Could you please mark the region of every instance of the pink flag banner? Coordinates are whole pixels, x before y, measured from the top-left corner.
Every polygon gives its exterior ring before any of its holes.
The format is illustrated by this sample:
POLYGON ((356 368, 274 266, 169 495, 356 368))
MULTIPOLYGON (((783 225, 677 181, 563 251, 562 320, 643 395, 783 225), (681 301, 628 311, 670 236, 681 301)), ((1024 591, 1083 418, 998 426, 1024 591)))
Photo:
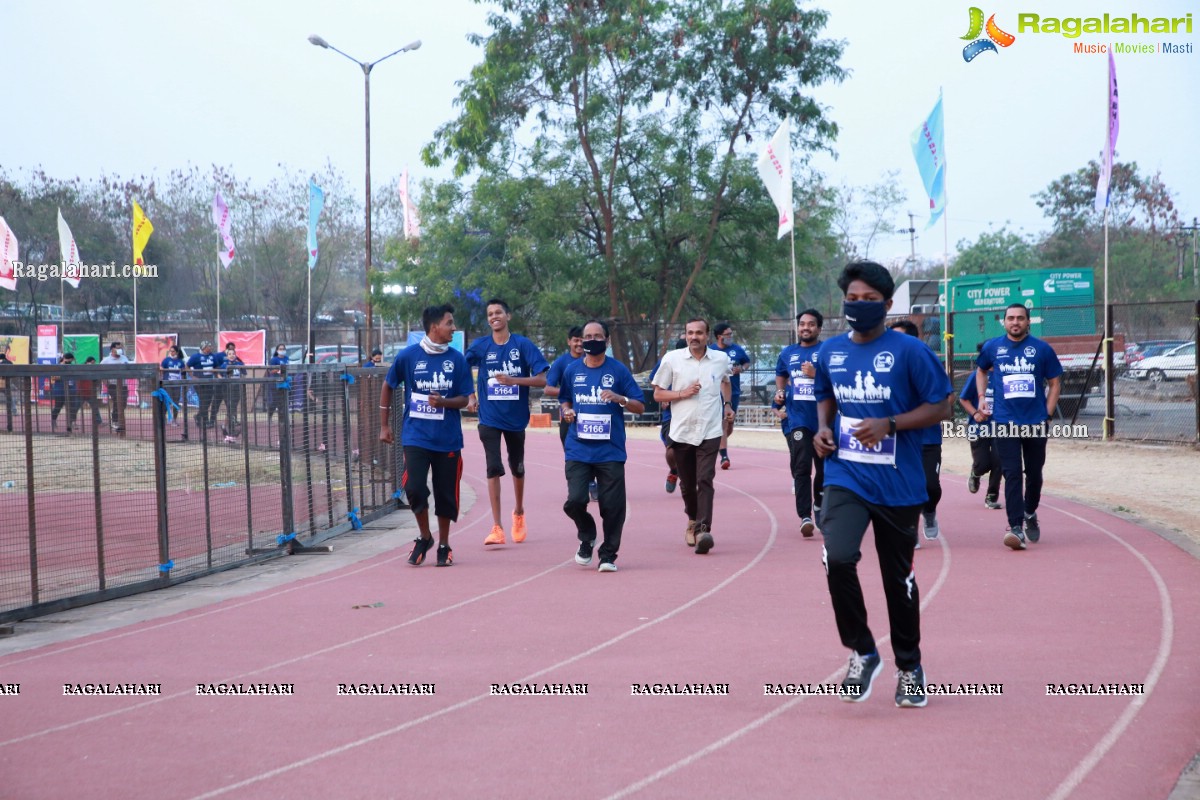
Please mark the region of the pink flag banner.
POLYGON ((2 216, 0 216, 0 288, 16 291, 17 287, 13 262, 19 261, 19 247, 17 239, 2 216))
POLYGON ((222 264, 225 269, 229 268, 235 256, 236 250, 231 233, 231 219, 228 206, 218 190, 215 194, 212 209, 212 219, 222 238, 224 247, 218 254, 222 264))
POLYGON ((59 207, 57 221, 60 249, 63 265, 63 280, 74 288, 78 289, 80 284, 80 255, 74 238, 59 207))
POLYGON ((405 238, 420 238, 420 224, 416 204, 413 200, 409 190, 409 176, 406 168, 400 179, 398 192, 402 205, 404 220, 404 232, 405 238))
POLYGON ((1113 54, 1110 49, 1108 56, 1107 126, 1105 146, 1102 156, 1095 200, 1095 210, 1102 213, 1109 204, 1111 176, 1115 155, 1115 150, 1119 129, 1118 89, 1113 54))

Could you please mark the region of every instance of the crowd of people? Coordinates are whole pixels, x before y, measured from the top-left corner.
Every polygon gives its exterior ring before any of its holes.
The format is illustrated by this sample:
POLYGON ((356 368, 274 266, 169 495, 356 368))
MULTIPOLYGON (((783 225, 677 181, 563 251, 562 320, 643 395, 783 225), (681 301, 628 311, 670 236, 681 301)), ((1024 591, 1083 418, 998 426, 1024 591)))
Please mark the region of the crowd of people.
MULTIPOLYGON (((950 419, 955 396, 942 363, 910 322, 888 323, 895 283, 885 267, 866 261, 848 264, 838 279, 849 332, 820 341, 824 317, 813 308, 796 315, 796 340, 777 359, 774 404, 787 443, 800 535, 823 537, 822 557, 838 635, 851 654, 840 691, 845 701, 866 701, 884 664, 870 627, 857 571, 863 537, 872 529, 881 571, 898 680, 894 701, 900 708, 926 705, 920 626, 920 596, 912 561, 921 538, 938 539, 942 422, 950 419)), ((510 331, 511 308, 498 297, 485 304, 490 334, 473 341, 463 354, 449 346, 456 328, 450 305, 431 306, 423 312, 424 339, 398 352, 388 371, 380 397, 380 442, 393 444, 390 416, 395 390, 402 388, 404 488, 419 529, 407 561, 418 567, 434 545, 429 506, 437 518, 437 566, 453 565, 449 528, 458 519, 463 443, 461 410, 478 411, 493 525, 483 545, 525 542, 524 459, 530 390, 539 387, 559 401, 566 491, 563 513, 574 523, 578 544, 575 563, 588 567, 597 556, 599 572, 616 572, 627 507, 625 414, 643 414, 646 397, 626 365, 608 355, 610 331, 606 322, 594 319, 568 331, 567 350, 550 365, 533 342, 510 331), (501 513, 505 463, 511 476, 514 501, 509 535, 501 513), (600 522, 589 512, 589 500, 596 503, 600 522)), ((1046 422, 1055 412, 1061 368, 1052 348, 1029 334, 1029 310, 1017 303, 1005 310, 1005 334, 981 346, 976 371, 957 398, 973 424, 970 493, 989 475, 985 506, 998 509, 1001 477, 1008 520, 1002 543, 1015 551, 1040 539, 1037 511, 1046 447, 1046 422), (996 423, 1011 426, 1008 437, 987 436, 996 423)), ((695 317, 686 322, 683 336, 650 372, 651 394, 664 413, 661 432, 668 466, 667 493, 679 490, 686 519, 684 544, 699 556, 712 552, 715 469, 730 469, 728 447, 739 396, 738 376, 750 360, 732 340, 732 326, 695 317)))

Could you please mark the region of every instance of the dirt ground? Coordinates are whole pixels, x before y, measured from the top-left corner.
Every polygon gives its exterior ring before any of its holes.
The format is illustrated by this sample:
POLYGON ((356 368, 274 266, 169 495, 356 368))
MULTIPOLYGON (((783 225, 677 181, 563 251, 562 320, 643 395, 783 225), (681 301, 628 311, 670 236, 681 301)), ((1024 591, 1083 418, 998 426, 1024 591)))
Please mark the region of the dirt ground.
MULTIPOLYGON (((1046 493, 1071 499, 1143 522, 1163 532, 1186 537, 1193 544, 1192 551, 1200 554, 1200 451, 1192 447, 1142 445, 1123 441, 1112 443, 1074 441, 1060 439, 1051 441, 1048 450, 1044 489, 1046 493)), ((943 482, 965 481, 970 467, 970 451, 967 441, 947 440, 943 445, 943 482)), ((786 444, 779 430, 759 430, 738 428, 731 439, 731 450, 748 447, 786 452, 786 444)), ((631 437, 658 438, 658 428, 638 427, 629 429, 631 437)))

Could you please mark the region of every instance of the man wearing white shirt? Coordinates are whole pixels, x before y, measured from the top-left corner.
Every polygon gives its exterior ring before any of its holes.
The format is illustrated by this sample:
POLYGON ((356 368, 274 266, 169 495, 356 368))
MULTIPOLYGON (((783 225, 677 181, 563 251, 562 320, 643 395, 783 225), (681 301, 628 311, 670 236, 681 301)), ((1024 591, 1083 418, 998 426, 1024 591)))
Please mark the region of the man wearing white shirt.
POLYGON ((685 324, 686 349, 673 350, 665 354, 652 380, 655 400, 661 403, 670 402, 672 411, 669 444, 675 455, 688 525, 685 534, 685 543, 699 554, 706 554, 715 544, 711 532, 714 492, 713 481, 724 421, 732 421, 734 413, 730 400, 732 366, 729 358, 723 351, 708 348, 709 328, 706 319, 693 318, 685 324))

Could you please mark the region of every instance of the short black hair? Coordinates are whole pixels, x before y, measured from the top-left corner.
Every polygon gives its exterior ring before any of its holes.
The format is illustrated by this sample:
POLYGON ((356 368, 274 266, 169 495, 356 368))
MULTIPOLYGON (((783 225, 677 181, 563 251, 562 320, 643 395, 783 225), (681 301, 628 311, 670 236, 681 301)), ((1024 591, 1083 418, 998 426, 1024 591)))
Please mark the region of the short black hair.
POLYGON ((593 323, 601 326, 606 340, 610 338, 610 331, 607 323, 598 319, 589 319, 582 327, 584 328, 593 323))
POLYGON ((886 268, 875 262, 864 260, 851 262, 845 266, 837 281, 838 288, 845 294, 853 281, 860 280, 881 293, 885 300, 891 299, 894 293, 895 285, 893 278, 886 268))
POLYGON ((672 349, 682 349, 687 347, 687 343, 685 338, 681 338, 676 339, 673 345, 672 349))
POLYGON ((582 326, 577 325, 570 328, 567 335, 568 339, 575 338, 582 338, 583 334, 583 330, 582 326))
POLYGON ((818 328, 823 328, 823 316, 820 311, 814 308, 809 308, 796 315, 796 322, 799 323, 804 316, 812 316, 816 319, 818 328))
POLYGON ((371 356, 373 357, 377 355, 382 356, 384 351, 377 347, 372 349, 371 356))
POLYGON ((713 328, 713 334, 715 337, 719 337, 732 328, 732 325, 727 321, 723 321, 716 324, 713 328))
POLYGON ((908 319, 899 319, 892 322, 888 323, 888 328, 894 330, 898 329, 902 331, 907 335, 919 338, 920 334, 917 325, 908 319))
POLYGON ((500 305, 507 314, 511 314, 511 310, 507 302, 499 298, 492 298, 487 301, 485 305, 485 310, 492 305, 500 305))
POLYGON ((1021 309, 1024 313, 1027 319, 1029 319, 1030 315, 1028 307, 1021 303, 1013 303, 1006 306, 1004 316, 1007 317, 1007 311, 1013 308, 1017 308, 1021 309))
POLYGON ((448 304, 443 304, 439 305, 432 305, 425 308, 422 313, 422 322, 425 333, 429 332, 433 324, 440 322, 447 314, 453 314, 454 310, 452 306, 448 304))
POLYGON ((689 319, 685 322, 685 329, 687 325, 696 322, 704 323, 706 334, 709 330, 709 324, 707 320, 703 318, 698 317, 694 317, 689 319))

